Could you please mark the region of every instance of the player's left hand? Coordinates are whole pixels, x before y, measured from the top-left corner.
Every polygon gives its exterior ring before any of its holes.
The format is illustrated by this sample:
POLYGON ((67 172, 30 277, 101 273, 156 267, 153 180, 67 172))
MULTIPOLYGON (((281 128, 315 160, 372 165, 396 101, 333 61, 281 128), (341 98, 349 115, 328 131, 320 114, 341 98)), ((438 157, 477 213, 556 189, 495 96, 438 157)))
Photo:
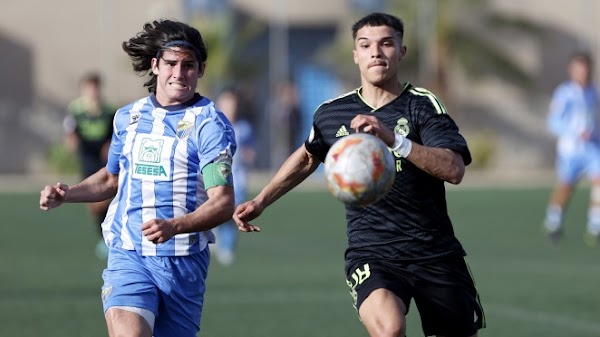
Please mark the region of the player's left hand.
POLYGON ((144 223, 141 227, 142 233, 147 239, 155 244, 163 243, 167 241, 176 234, 174 227, 169 220, 159 219, 154 219, 144 223))
POLYGON ((588 129, 584 131, 580 134, 580 136, 581 140, 585 141, 589 141, 592 137, 592 131, 588 129))
POLYGON ((248 222, 258 217, 264 211, 264 207, 254 200, 250 200, 238 206, 234 212, 233 217, 232 217, 237 226, 239 231, 244 232, 259 232, 261 231, 260 227, 251 224, 248 222))
POLYGON ((390 147, 394 145, 395 137, 393 130, 391 130, 386 126, 377 118, 371 115, 356 115, 351 121, 350 127, 357 132, 361 132, 373 134, 379 138, 390 147))

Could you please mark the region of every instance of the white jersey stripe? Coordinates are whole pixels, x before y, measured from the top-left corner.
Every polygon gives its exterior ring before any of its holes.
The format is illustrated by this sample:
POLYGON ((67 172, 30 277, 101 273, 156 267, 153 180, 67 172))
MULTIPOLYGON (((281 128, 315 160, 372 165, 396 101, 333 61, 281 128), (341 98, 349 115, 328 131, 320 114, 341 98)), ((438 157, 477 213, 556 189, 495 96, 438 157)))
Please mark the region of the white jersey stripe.
MULTIPOLYGON (((173 216, 177 217, 185 215, 187 212, 187 194, 189 181, 187 180, 188 174, 188 141, 179 141, 175 150, 173 160, 179 164, 173 171, 173 190, 172 194, 173 202, 173 216)), ((189 255, 190 238, 191 234, 179 234, 174 237, 174 256, 182 256, 189 255)), ((182 123, 194 123, 196 116, 191 109, 187 109, 182 119, 182 123)), ((185 135, 185 140, 189 135, 189 133, 185 133, 181 135, 185 135)))
MULTIPOLYGON (((120 171, 119 184, 120 188, 119 193, 126 193, 127 197, 125 197, 125 210, 130 209, 131 202, 132 181, 130 178, 131 167, 131 162, 124 163, 120 163, 121 168, 120 171), (125 191, 121 191, 121 186, 126 186, 125 191), (125 185, 125 181, 127 181, 127 185, 125 185)), ((123 149, 123 153, 131 153, 135 134, 135 130, 138 125, 137 123, 132 123, 131 119, 129 124, 126 128, 127 133, 125 139, 123 149)), ((128 250, 132 250, 135 248, 134 243, 128 230, 128 226, 124 225, 121 225, 120 232, 120 240, 122 244, 122 248, 128 250)), ((131 109, 130 116, 139 116, 147 100, 143 99, 136 102, 131 109)), ((127 224, 129 220, 129 215, 126 211, 122 213, 121 224, 127 224)))
MULTIPOLYGON (((154 206, 156 201, 155 198, 154 182, 150 181, 142 181, 142 224, 146 222, 157 218, 156 210, 154 206)), ((143 235, 141 235, 142 249, 142 255, 147 256, 156 256, 156 247, 157 245, 151 242, 143 235)))

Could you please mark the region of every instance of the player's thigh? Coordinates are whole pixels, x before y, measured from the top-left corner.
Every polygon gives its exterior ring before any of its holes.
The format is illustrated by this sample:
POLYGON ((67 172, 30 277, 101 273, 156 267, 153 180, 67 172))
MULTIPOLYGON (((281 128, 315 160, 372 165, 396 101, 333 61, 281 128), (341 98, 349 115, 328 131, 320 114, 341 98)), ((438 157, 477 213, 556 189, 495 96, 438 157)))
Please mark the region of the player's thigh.
POLYGON ((360 318, 371 336, 403 336, 405 329, 405 316, 410 304, 412 288, 409 281, 398 271, 391 271, 391 266, 384 266, 377 263, 361 263, 347 270, 347 283, 354 301, 354 306, 357 310, 360 318))
POLYGON ((159 302, 158 290, 140 258, 135 251, 129 251, 118 248, 111 247, 107 266, 102 275, 104 282, 102 289, 102 295, 103 307, 109 328, 118 331, 127 330, 130 324, 133 331, 145 331, 143 322, 151 330, 153 326, 140 315, 130 311, 123 312, 123 310, 111 310, 111 308, 120 307, 126 307, 146 310, 151 313, 156 317, 158 312, 159 302), (134 325, 135 321, 141 325, 134 325))
POLYGON ((123 309, 120 307, 110 307, 105 314, 108 329, 109 337, 123 336, 140 337, 152 337, 152 329, 148 320, 138 313, 128 310, 123 309))
POLYGON ((567 185, 572 185, 576 183, 579 178, 586 170, 587 160, 584 155, 570 155, 568 156, 559 154, 556 159, 556 170, 557 178, 560 184, 567 185))
POLYGON ((371 292, 369 296, 364 300, 359 309, 359 315, 370 336, 375 337, 402 337, 405 335, 406 327, 405 317, 407 309, 403 301, 391 291, 382 287, 371 292))
POLYGON ((425 335, 448 336, 469 336, 476 335, 477 331, 485 326, 485 318, 477 290, 469 269, 462 257, 450 257, 439 261, 418 265, 415 272, 419 286, 415 287, 414 299, 419 311, 425 335))
POLYGON ((206 279, 209 266, 210 255, 208 247, 198 254, 187 256, 160 258, 159 262, 154 266, 157 277, 156 281, 159 288, 160 304, 159 315, 154 326, 154 337, 168 336, 189 337, 195 337, 200 329, 201 317, 206 287, 206 279))
POLYGON ((592 147, 593 150, 587 153, 586 164, 586 174, 594 186, 600 186, 600 149, 596 148, 597 147, 592 147))

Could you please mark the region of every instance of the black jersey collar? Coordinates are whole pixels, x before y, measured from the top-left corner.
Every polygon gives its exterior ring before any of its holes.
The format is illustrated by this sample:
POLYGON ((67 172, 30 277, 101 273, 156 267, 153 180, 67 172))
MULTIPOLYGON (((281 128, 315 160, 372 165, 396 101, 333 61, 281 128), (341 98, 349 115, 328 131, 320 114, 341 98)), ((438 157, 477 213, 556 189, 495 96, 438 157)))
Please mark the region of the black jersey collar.
POLYGON ((385 105, 377 109, 376 109, 365 100, 361 93, 362 86, 356 89, 356 93, 360 100, 371 109, 371 113, 382 108, 388 105, 393 102, 405 92, 411 85, 408 81, 403 83, 404 87, 396 98, 389 102, 385 105))
POLYGON ((156 98, 155 93, 151 93, 149 97, 155 107, 158 107, 164 109, 168 111, 175 111, 190 107, 194 105, 198 102, 204 97, 199 94, 200 93, 195 93, 193 97, 189 100, 183 103, 177 104, 175 105, 163 106, 158 102, 156 98))

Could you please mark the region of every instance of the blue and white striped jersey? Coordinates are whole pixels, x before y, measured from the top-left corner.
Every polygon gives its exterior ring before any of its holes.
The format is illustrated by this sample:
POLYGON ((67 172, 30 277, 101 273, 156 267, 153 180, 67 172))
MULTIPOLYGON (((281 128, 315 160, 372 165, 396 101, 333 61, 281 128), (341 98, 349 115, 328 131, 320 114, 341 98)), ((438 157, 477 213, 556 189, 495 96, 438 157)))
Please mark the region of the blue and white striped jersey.
POLYGON ((108 245, 136 251, 143 256, 182 256, 198 253, 215 240, 211 231, 180 234, 161 244, 153 244, 142 235, 141 225, 149 220, 174 218, 195 211, 207 198, 201 172, 202 168, 221 154, 233 156, 236 149, 235 137, 232 125, 222 113, 216 109, 212 101, 197 94, 194 99, 184 104, 162 107, 153 94, 119 109, 115 115, 113 134, 106 167, 110 173, 119 175, 118 191, 110 206, 105 220, 102 225, 104 237, 108 245))
POLYGON ((587 144, 600 143, 599 117, 600 111, 600 100, 599 95, 596 89, 592 84, 584 88, 572 81, 568 81, 558 86, 554 92, 547 121, 549 130, 558 138, 557 147, 558 151, 563 154, 569 154, 582 153, 587 151, 587 144), (582 136, 585 133, 589 134, 591 138, 585 140, 582 136))

